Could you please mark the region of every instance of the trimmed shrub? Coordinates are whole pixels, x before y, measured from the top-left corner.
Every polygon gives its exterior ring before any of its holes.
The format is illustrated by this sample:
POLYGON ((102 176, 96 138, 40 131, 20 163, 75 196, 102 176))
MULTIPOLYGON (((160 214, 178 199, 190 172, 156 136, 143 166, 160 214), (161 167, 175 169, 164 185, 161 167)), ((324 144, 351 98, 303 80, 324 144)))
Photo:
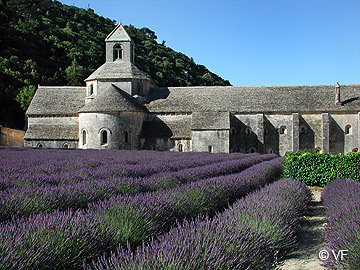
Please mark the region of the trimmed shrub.
POLYGON ((341 154, 335 155, 327 153, 320 153, 309 151, 297 151, 295 152, 287 152, 285 156, 285 161, 283 173, 283 178, 292 178, 300 180, 310 186, 323 186, 332 180, 338 178, 351 178, 357 181, 360 181, 360 152, 350 153, 345 155, 341 154))

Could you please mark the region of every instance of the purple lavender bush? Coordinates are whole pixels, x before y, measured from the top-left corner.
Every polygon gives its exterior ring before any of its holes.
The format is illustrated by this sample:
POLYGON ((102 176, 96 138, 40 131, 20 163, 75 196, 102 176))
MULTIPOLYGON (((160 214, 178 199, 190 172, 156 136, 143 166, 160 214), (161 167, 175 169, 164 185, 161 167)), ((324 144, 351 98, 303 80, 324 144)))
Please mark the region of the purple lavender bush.
POLYGON ((197 218, 192 221, 185 221, 149 244, 138 248, 135 253, 129 248, 119 247, 116 253, 112 253, 110 257, 102 256, 92 263, 85 266, 87 270, 95 269, 99 270, 112 269, 224 269, 272 269, 279 258, 279 254, 283 254, 295 247, 294 240, 295 236, 294 231, 297 226, 292 225, 298 223, 298 219, 305 210, 310 200, 310 192, 305 185, 296 180, 290 179, 285 179, 267 186, 235 203, 230 209, 216 216, 212 220, 208 218, 197 218), (265 199, 265 203, 260 202, 265 199))
MULTIPOLYGON (((130 195, 114 196, 107 200, 92 203, 87 210, 69 214, 56 211, 53 213, 31 216, 27 219, 12 217, 11 222, 0 223, 1 240, 2 244, 0 259, 4 269, 48 269, 50 264, 55 269, 79 269, 80 262, 106 254, 127 242, 135 248, 143 241, 148 241, 167 231, 171 226, 175 225, 175 218, 183 219, 187 216, 196 216, 202 214, 212 214, 228 205, 229 201, 240 197, 266 183, 272 181, 280 174, 284 158, 276 158, 253 166, 238 174, 212 179, 208 182, 204 181, 201 186, 194 183, 185 184, 174 192, 170 189, 167 193, 162 191, 131 196, 130 195), (188 209, 190 214, 184 212, 183 208, 188 209), (5 234, 8 230, 12 234, 5 234)), ((30 209, 36 209, 36 205, 41 201, 29 200, 30 209)), ((61 200, 65 204, 67 200, 72 201, 72 197, 66 197, 58 195, 57 200, 61 200)), ((45 194, 43 205, 52 204, 49 196, 45 194)), ((81 182, 77 185, 84 185, 88 182, 81 182)), ((81 197, 81 188, 77 194, 81 197)))
POLYGON ((241 173, 234 175, 230 175, 225 178, 219 178, 200 181, 199 183, 190 183, 177 188, 164 191, 142 194, 134 196, 117 196, 105 201, 90 204, 87 212, 94 216, 98 216, 105 219, 105 224, 116 229, 117 234, 114 241, 126 246, 126 242, 129 242, 134 248, 143 241, 148 241, 159 234, 168 230, 171 226, 175 225, 175 219, 180 221, 185 218, 196 217, 199 215, 212 215, 228 206, 230 200, 233 201, 244 196, 248 193, 274 180, 280 175, 283 162, 283 158, 278 158, 270 161, 263 162, 245 170, 241 173), (236 194, 233 190, 237 190, 236 194))
POLYGON ((81 212, 56 212, 49 215, 35 215, 31 216, 27 219, 19 219, 0 224, 0 269, 11 269, 15 270, 22 269, 82 269, 83 262, 89 261, 95 256, 100 256, 105 253, 114 248, 112 241, 114 233, 111 227, 102 227, 103 221, 96 217, 91 217, 81 212))
POLYGON ((166 231, 170 229, 171 224, 175 223, 175 213, 172 207, 166 202, 156 197, 155 194, 147 193, 134 196, 116 196, 108 200, 98 203, 90 204, 86 212, 93 216, 97 216, 103 219, 103 226, 108 227, 112 227, 116 233, 113 238, 113 242, 125 246, 128 241, 132 246, 140 245, 142 241, 145 241, 163 231, 166 231))
POLYGON ((230 203, 244 196, 248 193, 260 187, 277 179, 281 174, 284 158, 275 158, 275 159, 257 164, 239 173, 205 179, 192 183, 165 191, 159 192, 159 196, 170 203, 174 208, 178 219, 181 220, 184 218, 193 218, 200 214, 206 214, 212 216, 217 212, 223 210, 230 203))
POLYGON ((360 269, 360 183, 350 179, 335 179, 327 184, 324 188, 321 196, 326 210, 327 225, 325 226, 324 235, 326 242, 326 248, 331 256, 322 265, 330 269, 360 269), (333 250, 336 255, 339 250, 347 250, 343 260, 336 258, 332 252, 333 250))
MULTIPOLYGON (((57 174, 46 175, 42 174, 34 176, 28 173, 21 177, 32 179, 22 183, 32 183, 29 185, 23 185, 6 189, 0 193, 0 221, 5 221, 11 218, 12 215, 19 216, 29 216, 30 214, 49 213, 54 210, 81 209, 86 209, 88 203, 108 199, 118 194, 135 194, 145 192, 168 189, 188 182, 197 180, 212 176, 235 172, 239 172, 257 163, 267 160, 273 159, 277 155, 255 155, 233 154, 236 159, 228 161, 216 162, 225 158, 221 156, 214 159, 214 164, 207 165, 170 172, 166 172, 166 177, 162 177, 163 173, 157 174, 144 178, 130 178, 118 177, 124 168, 124 164, 114 164, 108 168, 104 166, 96 165, 90 162, 92 167, 79 169, 83 176, 91 177, 91 180, 86 180, 78 181, 80 176, 73 172, 61 171, 59 166, 53 162, 48 164, 52 169, 47 168, 42 173, 56 172, 57 174), (74 184, 69 184, 71 179, 73 179, 74 184)), ((196 164, 206 164, 211 160, 208 156, 205 160, 201 161, 197 160, 196 164)), ((138 175, 147 174, 144 172, 153 173, 155 169, 149 172, 149 165, 138 175)), ((139 165, 136 169, 140 170, 139 165)), ((190 166, 190 162, 186 165, 190 166)))

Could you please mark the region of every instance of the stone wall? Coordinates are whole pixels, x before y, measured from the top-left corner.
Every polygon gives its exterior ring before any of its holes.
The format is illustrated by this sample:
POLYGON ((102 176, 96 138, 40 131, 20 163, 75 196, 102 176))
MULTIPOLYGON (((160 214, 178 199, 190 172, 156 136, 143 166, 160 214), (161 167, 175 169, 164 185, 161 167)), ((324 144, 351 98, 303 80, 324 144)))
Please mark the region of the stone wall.
POLYGON ((78 141, 76 140, 47 140, 41 139, 43 140, 37 140, 31 139, 29 140, 25 140, 24 146, 29 147, 33 147, 52 148, 78 148, 78 141))
POLYGON ((292 132, 293 128, 293 119, 292 114, 267 114, 265 117, 265 123, 264 127, 268 130, 265 135, 265 146, 266 152, 270 152, 270 150, 280 155, 285 155, 286 151, 291 151, 293 146, 293 142, 292 138, 293 138, 292 132))
POLYGON ((359 148, 359 136, 358 132, 359 126, 358 113, 330 113, 330 152, 335 154, 339 153, 343 153, 345 154, 353 151, 355 148, 359 148), (349 128, 348 132, 346 132, 346 126, 350 127, 349 128))
POLYGON ((33 125, 78 125, 78 117, 76 116, 72 116, 74 117, 28 117, 28 126, 33 125))
POLYGON ((199 152, 205 152, 203 151, 216 153, 223 152, 229 152, 229 146, 230 148, 229 139, 229 130, 192 130, 192 151, 199 152))
POLYGON ((13 129, 0 126, 0 145, 5 146, 24 146, 24 141, 25 131, 21 130, 13 129))
POLYGON ((82 148, 109 149, 139 149, 140 134, 143 121, 146 115, 145 113, 129 112, 123 112, 119 113, 79 113, 79 147, 82 148), (107 131, 107 143, 101 143, 101 135, 103 131, 107 131), (83 131, 86 130, 86 144, 83 140, 83 131), (125 142, 125 132, 128 132, 128 143, 125 142))
POLYGON ((231 116, 230 141, 230 152, 242 152, 246 153, 253 152, 261 152, 262 144, 259 140, 261 133, 258 129, 258 118, 256 114, 235 114, 231 116))

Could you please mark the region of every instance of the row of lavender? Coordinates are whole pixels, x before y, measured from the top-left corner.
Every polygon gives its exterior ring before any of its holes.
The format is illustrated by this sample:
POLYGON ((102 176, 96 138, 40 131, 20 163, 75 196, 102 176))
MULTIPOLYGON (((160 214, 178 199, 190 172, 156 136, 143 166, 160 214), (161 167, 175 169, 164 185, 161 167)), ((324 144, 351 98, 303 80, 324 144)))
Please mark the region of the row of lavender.
POLYGON ((112 253, 110 258, 102 257, 85 267, 87 269, 105 270, 124 269, 207 269, 272 269, 281 258, 297 246, 295 234, 299 226, 299 218, 305 211, 311 199, 311 194, 306 185, 297 180, 291 179, 282 179, 257 191, 238 201, 230 208, 212 219, 206 218, 198 218, 189 222, 185 222, 147 245, 140 247, 134 252, 127 248, 120 247, 116 253, 112 253))
POLYGON ((15 187, 39 186, 44 185, 73 184, 83 181, 119 177, 130 177, 135 178, 148 176, 156 173, 168 171, 177 171, 182 169, 206 165, 229 160, 241 159, 248 155, 240 153, 226 154, 194 153, 180 153, 171 152, 161 153, 153 151, 139 151, 111 150, 102 152, 93 150, 77 150, 45 149, 41 151, 37 149, 27 149, 20 151, 10 147, 4 148, 0 151, 0 191, 15 187))
POLYGON ((328 183, 324 188, 321 196, 326 210, 327 224, 325 228, 324 235, 326 242, 326 246, 329 256, 328 260, 325 261, 324 266, 330 269, 360 269, 360 183, 350 179, 337 179, 328 183))
POLYGON ((203 215, 213 215, 227 207, 230 203, 263 185, 276 179, 281 174, 284 158, 276 158, 250 167, 241 173, 205 179, 165 191, 160 191, 132 196, 126 195, 114 197, 107 201, 91 204, 86 211, 66 212, 57 211, 51 214, 44 214, 34 215, 27 218, 21 218, 0 224, 0 269, 48 269, 51 265, 51 269, 81 269, 84 261, 88 263, 100 256, 105 256, 120 247, 125 248, 128 242, 134 248, 144 240, 147 241, 166 231, 171 227, 176 225, 176 221, 203 215))
POLYGON ((265 155, 243 155, 241 159, 230 160, 192 168, 186 168, 181 170, 154 174, 148 177, 140 178, 107 178, 85 181, 73 184, 59 184, 55 186, 44 185, 35 187, 31 186, 27 187, 15 187, 0 192, 0 221, 6 221, 12 216, 29 216, 30 214, 49 213, 57 209, 63 211, 69 208, 75 209, 85 209, 89 203, 110 198, 120 194, 134 194, 153 191, 164 190, 188 183, 216 176, 237 173, 255 164, 278 157, 272 153, 265 155))

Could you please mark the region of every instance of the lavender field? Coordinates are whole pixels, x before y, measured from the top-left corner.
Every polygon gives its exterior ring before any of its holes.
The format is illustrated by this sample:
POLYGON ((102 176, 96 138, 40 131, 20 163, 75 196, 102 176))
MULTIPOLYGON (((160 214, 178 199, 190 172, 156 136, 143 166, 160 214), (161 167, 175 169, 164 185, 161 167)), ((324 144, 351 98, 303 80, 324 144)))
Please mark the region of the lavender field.
POLYGON ((293 236, 297 217, 306 207, 308 196, 302 184, 295 180, 282 180, 265 188, 258 189, 280 179, 284 158, 271 154, 245 154, 237 153, 227 154, 159 152, 149 151, 50 149, 11 148, 2 147, 0 153, 0 269, 233 269, 230 264, 241 270, 252 266, 244 256, 260 249, 268 255, 253 264, 270 269, 280 257, 295 246, 293 236), (166 247, 168 234, 195 236, 191 239, 173 238, 181 241, 166 247), (296 189, 299 194, 296 200, 283 194, 288 189, 296 189), (179 251, 190 256, 188 261, 173 261, 179 251), (218 245, 225 239, 230 239, 236 235, 240 236, 226 248, 218 245), (164 261, 157 264, 152 263, 160 253, 164 261), (218 250, 208 254, 206 248, 218 250), (295 210, 284 211, 284 206, 295 210), (201 240, 201 235, 208 235, 205 240, 201 240), (234 226, 240 220, 242 225, 234 226), (191 250, 200 250, 196 254, 191 250), (177 247, 180 243, 187 244, 177 247), (242 249, 235 250, 240 245, 242 249))

